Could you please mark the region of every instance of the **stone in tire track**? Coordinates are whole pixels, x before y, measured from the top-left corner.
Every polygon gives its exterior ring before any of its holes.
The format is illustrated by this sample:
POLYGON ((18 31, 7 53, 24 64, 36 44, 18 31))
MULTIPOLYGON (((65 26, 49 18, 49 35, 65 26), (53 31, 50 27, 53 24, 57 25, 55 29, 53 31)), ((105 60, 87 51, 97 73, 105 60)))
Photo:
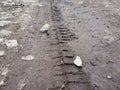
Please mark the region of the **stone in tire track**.
POLYGON ((53 22, 53 28, 51 32, 53 35, 52 37, 54 38, 54 42, 51 43, 51 45, 53 45, 57 46, 56 52, 57 51, 59 53, 58 56, 53 57, 53 59, 57 59, 58 61, 56 65, 53 67, 55 67, 55 71, 56 71, 54 76, 56 79, 56 81, 52 83, 54 84, 47 90, 92 90, 92 88, 90 82, 89 76, 84 72, 82 68, 80 68, 76 67, 73 63, 73 61, 75 57, 75 56, 72 50, 71 51, 71 47, 67 43, 75 38, 74 32, 73 34, 64 24, 64 18, 63 20, 62 15, 58 6, 58 0, 52 0, 50 1, 51 7, 51 18, 53 22))

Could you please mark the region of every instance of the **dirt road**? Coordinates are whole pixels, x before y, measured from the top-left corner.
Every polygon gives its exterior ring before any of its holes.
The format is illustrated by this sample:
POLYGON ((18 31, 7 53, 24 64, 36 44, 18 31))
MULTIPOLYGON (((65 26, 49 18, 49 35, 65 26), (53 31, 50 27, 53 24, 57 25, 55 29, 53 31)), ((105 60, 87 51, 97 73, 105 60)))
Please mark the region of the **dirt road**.
POLYGON ((1 0, 0 5, 0 90, 120 90, 120 81, 119 77, 120 73, 120 51, 119 42, 120 14, 120 0, 104 0, 100 1, 96 0, 1 0), (81 57, 83 64, 82 68, 76 67, 73 62, 74 62, 76 56, 81 57), (41 33, 41 28, 46 25, 48 25, 48 31, 42 31, 41 33))

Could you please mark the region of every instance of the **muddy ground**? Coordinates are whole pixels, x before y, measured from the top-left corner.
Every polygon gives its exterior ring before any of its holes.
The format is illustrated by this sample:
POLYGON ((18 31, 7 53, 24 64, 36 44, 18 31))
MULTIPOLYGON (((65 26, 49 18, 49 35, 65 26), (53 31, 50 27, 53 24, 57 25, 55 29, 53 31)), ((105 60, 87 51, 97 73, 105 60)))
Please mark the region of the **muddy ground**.
POLYGON ((120 55, 120 30, 120 0, 1 0, 0 3, 0 90, 120 90, 120 55), (82 68, 78 68, 72 63, 76 56, 81 57, 83 64, 82 68), (40 32, 41 29, 46 23, 50 25, 50 27, 47 32, 40 32), (11 42, 8 40, 13 40, 17 42, 13 42, 10 46, 6 42, 11 42), (59 38, 63 36, 63 34, 67 34, 63 37, 68 37, 66 38, 59 38), (67 51, 67 55, 64 56, 64 52, 67 51), (26 59, 27 56, 30 59, 26 59))

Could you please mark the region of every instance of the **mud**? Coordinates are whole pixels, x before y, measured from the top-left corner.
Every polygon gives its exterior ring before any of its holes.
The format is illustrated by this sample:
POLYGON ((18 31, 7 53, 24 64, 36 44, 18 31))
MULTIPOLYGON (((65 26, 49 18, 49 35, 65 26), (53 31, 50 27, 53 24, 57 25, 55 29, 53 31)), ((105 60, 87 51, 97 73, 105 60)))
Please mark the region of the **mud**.
POLYGON ((120 90, 120 82, 119 78, 120 72, 119 67, 120 69, 119 35, 120 15, 120 11, 119 4, 120 6, 120 1, 116 0, 112 1, 113 0, 104 0, 100 1, 96 0, 1 0, 0 5, 0 31, 5 30, 13 32, 8 35, 0 35, 0 51, 4 51, 4 55, 0 56, 0 90, 120 90), (83 68, 76 67, 73 63, 76 56, 80 56, 82 60, 83 64, 83 68), (8 48, 4 43, 9 40, 16 40, 19 44, 12 48, 8 48), (50 29, 44 33, 40 32, 40 30, 46 23, 50 25, 50 29), (32 59, 26 60, 21 59, 23 57, 32 56, 32 59))
POLYGON ((104 0, 100 1, 96 0, 73 0, 75 1, 69 0, 70 1, 65 0, 61 0, 59 5, 61 9, 62 14, 66 23, 67 27, 68 27, 80 38, 77 40, 75 40, 69 43, 69 44, 75 52, 76 55, 81 56, 82 59, 84 64, 83 69, 84 67, 85 72, 89 74, 90 75, 91 83, 94 86, 95 90, 119 90, 119 71, 119 54, 119 20, 120 16, 119 15, 120 11, 119 6, 120 2, 117 0, 114 1, 110 0, 104 0), (109 75, 113 78, 111 79, 107 79, 108 74, 109 75), (107 36, 107 42, 106 39, 105 39, 107 36))

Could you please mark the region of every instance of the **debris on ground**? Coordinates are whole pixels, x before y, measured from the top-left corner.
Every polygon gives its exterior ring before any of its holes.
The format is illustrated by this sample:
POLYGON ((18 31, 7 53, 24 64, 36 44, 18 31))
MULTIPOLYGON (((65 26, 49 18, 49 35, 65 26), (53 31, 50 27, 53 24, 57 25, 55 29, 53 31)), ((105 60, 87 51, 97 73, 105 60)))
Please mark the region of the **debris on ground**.
POLYGON ((9 36, 12 34, 12 31, 5 30, 1 30, 0 33, 1 38, 2 37, 9 36))
POLYGON ((65 85, 64 83, 61 87, 61 89, 65 89, 65 85))
POLYGON ((5 51, 1 50, 0 51, 0 57, 1 57, 5 55, 5 51))
POLYGON ((10 21, 0 21, 0 26, 2 27, 7 25, 11 23, 10 21))
POLYGON ((18 84, 17 89, 18 90, 24 90, 22 89, 26 86, 27 82, 26 79, 21 79, 18 84))
POLYGON ((8 48, 13 48, 18 46, 18 44, 17 40, 7 40, 6 39, 5 44, 8 48))
POLYGON ((25 60, 29 61, 34 59, 34 56, 32 55, 28 55, 26 56, 22 56, 22 58, 20 59, 25 60))
POLYGON ((40 7, 44 6, 40 3, 37 5, 40 7))
POLYGON ((4 38, 0 38, 0 42, 1 44, 4 40, 4 38))
POLYGON ((1 80, 0 83, 0 87, 5 85, 5 84, 4 80, 1 80))
POLYGON ((1 65, 0 68, 0 86, 2 86, 6 85, 5 82, 8 76, 8 74, 10 71, 7 66, 5 66, 1 65))
POLYGON ((77 56, 74 61, 74 64, 79 67, 82 67, 82 61, 80 57, 78 56, 77 56))
POLYGON ((103 43, 111 44, 114 40, 115 39, 111 36, 104 36, 103 39, 103 43))
POLYGON ((0 38, 0 44, 4 45, 6 40, 6 38, 0 38))
POLYGON ((43 26, 41 26, 43 27, 39 30, 43 33, 47 32, 50 27, 50 25, 48 24, 46 24, 43 26))
POLYGON ((4 68, 1 69, 1 75, 6 76, 8 75, 6 74, 8 74, 10 70, 9 69, 4 67, 4 68))
POLYGON ((112 79, 112 76, 108 75, 107 74, 107 79, 112 79))
POLYGON ((90 61, 90 64, 93 66, 97 66, 97 65, 96 61, 90 61))

